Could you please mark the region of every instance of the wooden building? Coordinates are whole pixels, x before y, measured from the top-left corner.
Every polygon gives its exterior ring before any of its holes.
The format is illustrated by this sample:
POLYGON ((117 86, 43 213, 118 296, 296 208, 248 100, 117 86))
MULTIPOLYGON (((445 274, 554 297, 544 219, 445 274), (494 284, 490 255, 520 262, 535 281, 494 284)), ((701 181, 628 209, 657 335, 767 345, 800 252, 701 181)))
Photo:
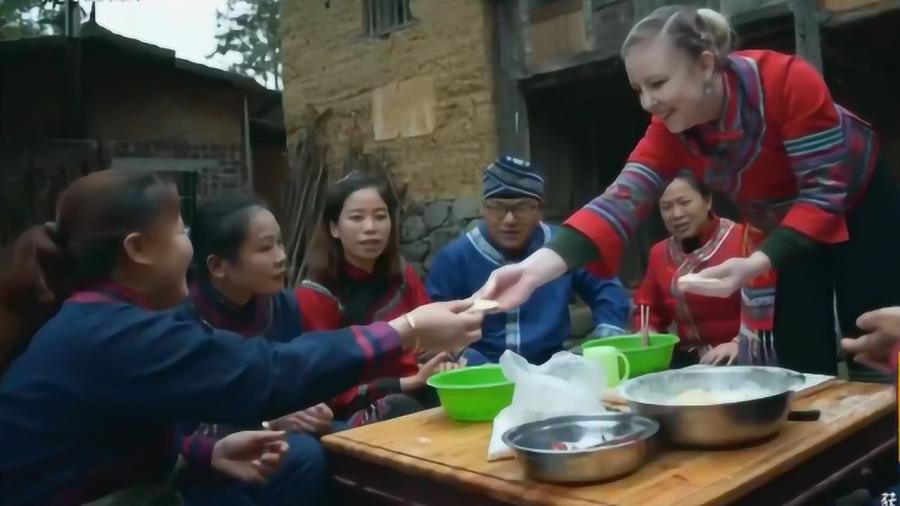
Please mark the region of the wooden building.
POLYGON ((176 174, 189 211, 192 198, 222 191, 252 191, 277 201, 287 166, 281 94, 265 88, 252 79, 177 58, 174 51, 115 34, 91 19, 70 36, 49 36, 0 42, 0 206, 4 219, 0 221, 0 243, 26 225, 52 216, 56 193, 79 174, 102 169, 148 169, 176 174))

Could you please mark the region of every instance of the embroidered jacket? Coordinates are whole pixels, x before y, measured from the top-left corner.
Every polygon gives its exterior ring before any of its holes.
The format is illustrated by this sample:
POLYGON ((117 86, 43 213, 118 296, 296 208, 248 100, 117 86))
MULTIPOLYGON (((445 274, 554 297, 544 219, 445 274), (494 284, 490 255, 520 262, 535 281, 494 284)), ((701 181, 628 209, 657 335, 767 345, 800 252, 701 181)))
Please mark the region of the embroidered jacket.
MULTIPOLYGON (((368 290, 372 282, 384 281, 384 287, 374 289, 379 292, 370 307, 365 308, 362 320, 368 322, 392 320, 430 301, 421 280, 410 264, 403 264, 403 276, 390 280, 374 280, 370 274, 349 264, 343 264, 344 274, 368 290)), ((400 392, 400 378, 415 375, 418 371, 417 357, 413 352, 407 352, 395 367, 385 371, 384 376, 368 383, 358 385, 344 392, 329 403, 340 419, 386 395, 400 392)), ((296 291, 305 328, 309 330, 330 330, 346 326, 346 309, 340 298, 329 288, 310 280, 304 280, 296 291)))
MULTIPOLYGON (((649 324, 652 329, 664 332, 674 322, 677 327, 677 333, 682 339, 680 346, 686 348, 713 346, 731 341, 738 335, 743 317, 748 328, 760 330, 756 320, 763 309, 761 305, 754 306, 755 313, 746 316, 742 303, 743 295, 736 293, 727 298, 717 298, 683 293, 677 287, 677 279, 681 276, 720 264, 730 258, 744 256, 745 227, 725 219, 715 218, 706 232, 701 234, 698 249, 685 253, 682 242, 672 237, 657 243, 651 249, 647 273, 635 297, 635 305, 648 305, 650 313, 649 324)), ((639 313, 635 312, 633 325, 636 330, 640 327, 639 313)), ((769 309, 774 300, 768 299, 769 309)))
POLYGON ((227 330, 248 337, 261 336, 274 341, 287 342, 303 333, 302 319, 295 293, 289 289, 270 297, 255 297, 243 307, 237 307, 219 294, 209 282, 197 281, 190 286, 190 298, 183 304, 183 309, 200 321, 204 322, 215 328, 227 330))
POLYGON ((638 143, 616 181, 602 194, 565 222, 592 240, 600 252, 600 259, 589 267, 604 276, 619 271, 623 249, 642 219, 646 217, 670 180, 682 171, 689 171, 715 189, 732 196, 746 222, 767 233, 777 226, 789 227, 818 242, 837 243, 848 239, 845 215, 863 193, 876 162, 877 138, 871 126, 834 102, 821 75, 801 58, 766 50, 738 51, 729 56, 724 74, 726 106, 719 122, 696 126, 679 135, 671 133, 659 118, 653 117, 644 138, 638 143))
MULTIPOLYGON (((300 311, 294 292, 289 289, 270 297, 255 296, 245 306, 239 307, 229 301, 216 290, 208 281, 200 280, 191 284, 189 297, 182 306, 186 314, 198 321, 217 329, 230 331, 248 338, 262 337, 277 342, 288 342, 301 335, 303 331, 300 311)), ((179 428, 182 432, 190 434, 194 437, 205 436, 220 438, 236 431, 259 428, 262 420, 258 420, 251 424, 243 426, 233 426, 225 424, 183 424, 179 428)))
POLYGON ((5 506, 37 504, 55 506, 79 505, 132 485, 160 480, 171 472, 180 449, 194 455, 196 465, 209 467, 210 444, 188 440, 183 448, 173 431, 177 423, 211 421, 240 424, 269 419, 318 403, 365 379, 382 375, 384 366, 394 367, 402 352, 400 337, 384 323, 324 333, 310 333, 286 343, 248 338, 202 325, 179 310, 159 311, 148 309, 136 295, 111 284, 76 293, 34 337, 26 350, 11 364, 0 384, 0 497, 5 506))

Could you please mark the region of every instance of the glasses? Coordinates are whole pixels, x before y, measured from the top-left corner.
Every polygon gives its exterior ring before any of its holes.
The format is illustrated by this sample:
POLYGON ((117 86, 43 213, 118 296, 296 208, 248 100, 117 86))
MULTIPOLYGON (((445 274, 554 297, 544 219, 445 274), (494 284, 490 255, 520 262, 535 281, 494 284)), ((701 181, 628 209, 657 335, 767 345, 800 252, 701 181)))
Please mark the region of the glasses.
POLYGON ((538 204, 534 202, 520 202, 512 204, 507 204, 494 201, 488 201, 484 203, 484 207, 488 214, 496 218, 501 219, 505 218, 511 212, 514 218, 520 219, 536 212, 539 208, 538 204))

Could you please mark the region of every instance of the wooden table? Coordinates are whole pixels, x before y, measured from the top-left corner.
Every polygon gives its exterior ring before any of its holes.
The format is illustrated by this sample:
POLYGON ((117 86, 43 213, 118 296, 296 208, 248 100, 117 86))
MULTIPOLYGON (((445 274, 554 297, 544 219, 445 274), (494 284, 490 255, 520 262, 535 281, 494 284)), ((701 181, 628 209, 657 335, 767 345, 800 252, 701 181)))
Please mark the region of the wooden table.
POLYGON ((794 401, 794 409, 821 409, 819 422, 789 422, 775 438, 756 446, 734 450, 704 451, 662 450, 644 466, 629 477, 603 484, 584 486, 559 486, 526 481, 516 461, 486 462, 486 452, 492 424, 462 424, 448 420, 440 408, 324 437, 323 441, 333 460, 334 470, 348 504, 496 505, 501 504, 604 505, 629 505, 652 506, 727 504, 765 505, 805 503, 840 480, 842 476, 871 462, 875 458, 897 454, 897 417, 895 392, 892 385, 835 381, 794 401))

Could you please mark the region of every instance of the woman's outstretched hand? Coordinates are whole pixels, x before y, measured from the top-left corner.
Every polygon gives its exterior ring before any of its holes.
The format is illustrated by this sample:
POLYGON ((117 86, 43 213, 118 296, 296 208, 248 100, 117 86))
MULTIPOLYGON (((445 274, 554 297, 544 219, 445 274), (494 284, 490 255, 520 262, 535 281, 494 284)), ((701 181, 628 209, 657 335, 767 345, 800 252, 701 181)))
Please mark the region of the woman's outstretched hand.
POLYGON ((767 256, 760 252, 756 252, 745 258, 731 258, 718 265, 704 269, 697 274, 688 274, 679 278, 677 287, 684 292, 713 297, 726 298, 730 296, 755 277, 771 269, 771 264, 767 256))
POLYGON ((526 302, 537 288, 559 277, 567 271, 567 266, 562 258, 555 252, 546 248, 542 248, 522 262, 501 267, 493 272, 486 283, 472 298, 496 301, 499 305, 498 311, 510 310, 520 306, 526 302))
POLYGON ((496 301, 499 305, 499 310, 509 310, 520 306, 526 302, 537 287, 534 280, 528 275, 523 265, 519 263, 501 267, 493 271, 485 285, 472 298, 496 301))
POLYGON ((402 317, 393 320, 391 324, 404 338, 408 346, 415 342, 422 351, 448 351, 466 348, 470 344, 481 338, 481 325, 483 318, 483 311, 470 311, 473 301, 468 299, 462 301, 438 302, 421 306, 402 317))

